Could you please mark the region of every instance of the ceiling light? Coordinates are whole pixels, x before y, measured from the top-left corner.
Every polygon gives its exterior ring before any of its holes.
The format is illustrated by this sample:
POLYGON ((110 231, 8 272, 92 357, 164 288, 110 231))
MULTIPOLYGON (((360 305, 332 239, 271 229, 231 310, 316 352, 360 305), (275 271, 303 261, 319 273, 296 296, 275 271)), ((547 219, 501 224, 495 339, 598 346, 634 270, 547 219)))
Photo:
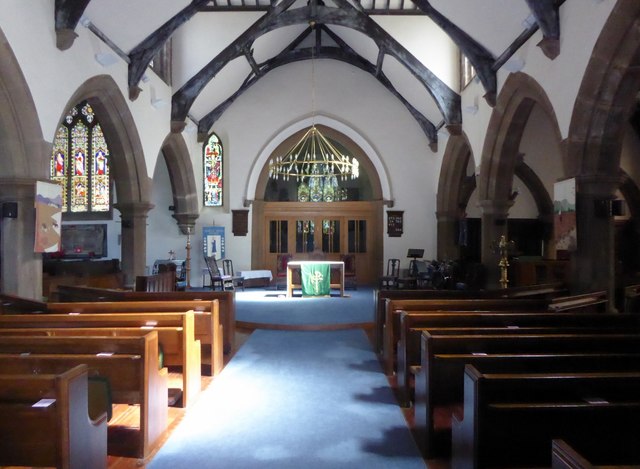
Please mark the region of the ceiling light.
POLYGON ((117 61, 117 57, 112 53, 108 52, 99 52, 101 53, 96 53, 94 57, 97 62, 103 66, 106 67, 113 65, 118 62, 117 61))

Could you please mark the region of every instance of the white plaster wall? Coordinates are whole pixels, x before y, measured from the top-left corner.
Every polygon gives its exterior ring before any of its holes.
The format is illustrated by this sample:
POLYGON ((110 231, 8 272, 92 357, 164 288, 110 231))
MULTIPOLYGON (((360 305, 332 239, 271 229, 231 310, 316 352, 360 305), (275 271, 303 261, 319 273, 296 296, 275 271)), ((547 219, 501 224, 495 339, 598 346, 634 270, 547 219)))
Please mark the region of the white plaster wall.
MULTIPOLYGON (((546 57, 537 45, 543 37, 539 30, 514 54, 514 59, 523 63, 522 72, 530 75, 543 87, 551 102, 557 118, 562 138, 567 138, 576 97, 580 88, 583 75, 600 32, 615 5, 616 0, 568 0, 560 8, 561 51, 559 56, 553 60, 546 57)), ((487 128, 492 110, 483 98, 484 88, 476 81, 461 93, 463 109, 478 103, 478 112, 474 115, 463 114, 463 128, 467 134, 477 166, 479 166, 487 128)), ((498 94, 511 72, 504 65, 498 72, 498 94)))
MULTIPOLYGON (((405 232, 401 238, 384 238, 384 257, 403 257, 408 247, 424 248, 427 256, 435 256, 435 195, 441 155, 430 152, 427 139, 418 125, 402 104, 371 76, 355 68, 336 61, 316 60, 316 112, 341 122, 367 141, 381 159, 390 179, 391 195, 395 204, 392 210, 405 210, 405 232)), ((212 128, 222 139, 226 155, 226 199, 224 208, 203 208, 199 222, 225 226, 227 234, 227 256, 233 259, 236 270, 245 269, 250 261, 250 237, 233 237, 230 233, 231 218, 229 210, 243 207, 243 198, 250 172, 266 145, 285 128, 312 115, 309 61, 282 67, 268 74, 239 98, 212 128)))

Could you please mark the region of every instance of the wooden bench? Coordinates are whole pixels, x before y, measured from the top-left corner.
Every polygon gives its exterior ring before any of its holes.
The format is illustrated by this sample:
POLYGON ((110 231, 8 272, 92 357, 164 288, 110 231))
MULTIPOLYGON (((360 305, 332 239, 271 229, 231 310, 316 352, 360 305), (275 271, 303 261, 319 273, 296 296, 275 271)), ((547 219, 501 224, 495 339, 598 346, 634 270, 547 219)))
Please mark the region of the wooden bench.
POLYGON ((0 337, 0 368, 6 374, 59 374, 79 364, 86 364, 90 371, 108 379, 111 387, 113 402, 117 404, 139 405, 140 418, 138 427, 121 428, 109 425, 108 454, 118 456, 144 458, 150 455, 151 450, 159 441, 167 427, 168 408, 167 401, 167 368, 160 369, 158 359, 158 335, 156 331, 150 331, 142 337, 48 337, 18 336, 0 337), (117 432, 118 438, 112 437, 117 432))
POLYGON ((388 376, 394 373, 396 345, 399 339, 399 324, 400 311, 410 312, 415 311, 425 312, 430 311, 483 311, 487 312, 500 311, 510 311, 514 312, 525 311, 546 311, 548 303, 544 300, 512 299, 498 298, 500 299, 453 299, 449 300, 443 299, 421 300, 387 300, 385 308, 385 322, 383 330, 383 367, 388 376))
POLYGON ((88 369, 86 365, 79 365, 58 374, 7 374, 3 367, 0 372, 0 452, 0 466, 43 466, 69 469, 100 468, 107 469, 107 416, 105 412, 93 419, 88 415, 88 369))
POLYGON ((482 359, 486 356, 504 355, 533 356, 559 355, 586 356, 575 360, 589 360, 600 354, 634 354, 640 354, 640 334, 528 334, 514 335, 504 334, 468 335, 434 335, 429 332, 422 332, 422 356, 420 369, 415 378, 415 400, 414 415, 417 440, 426 457, 431 458, 448 454, 450 437, 450 417, 460 403, 459 399, 462 394, 462 370, 459 362, 442 365, 440 357, 452 355, 471 362, 482 359))
POLYGON ((608 444, 609 440, 600 441, 597 446, 600 451, 595 451, 591 448, 583 448, 578 452, 573 446, 561 439, 553 439, 552 444, 551 465, 552 469, 624 469, 637 468, 640 464, 640 460, 633 458, 627 448, 616 448, 608 444), (601 448, 605 448, 603 452, 601 448))
POLYGON ((421 336, 423 331, 430 331, 433 335, 450 334, 496 334, 505 333, 518 334, 567 333, 588 332, 592 333, 607 332, 640 331, 640 315, 627 314, 573 313, 518 313, 498 312, 494 313, 448 312, 440 314, 400 312, 400 338, 397 345, 396 379, 399 398, 401 405, 409 405, 411 393, 411 377, 419 367, 421 360, 421 336))
POLYGON ((599 291, 590 293, 568 296, 556 297, 550 301, 548 309, 554 312, 574 311, 589 312, 606 312, 608 303, 608 295, 606 291, 599 291))
MULTIPOLYGON (((152 301, 112 301, 51 303, 47 303, 47 312, 55 314, 72 313, 79 314, 106 314, 137 313, 133 316, 180 311, 193 311, 194 317, 194 328, 195 338, 199 340, 202 348, 201 363, 210 365, 210 375, 215 376, 222 370, 224 359, 223 353, 225 330, 220 320, 219 300, 206 300, 152 301)), ((152 321, 153 317, 146 320, 152 321)))
POLYGON ((194 402, 201 390, 201 363, 200 358, 201 350, 199 341, 194 338, 194 312, 184 313, 164 313, 150 314, 143 318, 136 314, 83 314, 79 316, 74 314, 18 315, 8 315, 0 316, 0 336, 20 335, 39 336, 92 336, 96 337, 141 336, 154 329, 157 333, 159 346, 162 356, 164 366, 180 367, 182 378, 182 396, 181 403, 183 407, 188 407, 194 402))
POLYGON ((452 469, 495 467, 551 467, 551 440, 557 438, 578 442, 582 446, 597 449, 602 441, 633 454, 634 459, 640 458, 640 447, 637 443, 640 432, 640 372, 532 373, 481 373, 469 364, 465 369, 464 382, 464 412, 462 420, 454 415, 452 429, 452 469))
POLYGON ((567 295, 568 291, 565 284, 558 282, 501 289, 483 290, 479 291, 473 290, 375 290, 375 345, 377 353, 383 353, 383 331, 385 319, 386 300, 433 299, 459 299, 504 298, 536 299, 549 300, 554 297, 567 295))
POLYGON ((46 303, 39 301, 29 299, 18 296, 4 293, 6 294, 0 294, 0 314, 18 314, 30 312, 44 312, 46 309, 46 303))
MULTIPOLYGON (((224 330, 223 341, 223 350, 225 354, 231 353, 234 348, 235 329, 236 325, 235 316, 235 293, 231 291, 186 291, 164 292, 138 292, 119 290, 72 286, 61 286, 59 290, 60 302, 99 302, 108 301, 112 302, 129 301, 157 301, 161 302, 174 301, 209 301, 218 300, 220 321, 224 330)), ((201 339, 203 346, 207 344, 201 339)))

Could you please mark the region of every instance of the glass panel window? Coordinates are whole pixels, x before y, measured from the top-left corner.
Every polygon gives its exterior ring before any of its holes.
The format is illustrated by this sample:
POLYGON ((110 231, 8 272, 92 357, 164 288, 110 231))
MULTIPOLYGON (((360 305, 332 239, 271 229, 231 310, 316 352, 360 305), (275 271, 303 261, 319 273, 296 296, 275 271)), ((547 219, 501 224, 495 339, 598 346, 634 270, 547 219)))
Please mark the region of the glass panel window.
POLYGON ((326 219, 322 221, 322 251, 326 253, 340 253, 340 220, 328 220, 326 219))
POLYGON ((288 253, 288 222, 285 220, 273 220, 269 222, 269 253, 288 253))
POLYGON ((220 140, 217 135, 212 133, 209 137, 204 147, 203 153, 204 195, 204 205, 216 207, 223 205, 223 148, 220 140))
POLYGON ((367 252, 366 239, 366 220, 348 220, 348 253, 363 253, 367 252))
POLYGON ((296 253, 310 253, 314 251, 315 247, 315 243, 314 239, 315 233, 315 222, 312 220, 296 220, 296 253))
POLYGON ((111 214, 111 206, 110 155, 108 145, 101 127, 90 104, 85 101, 70 110, 55 135, 50 166, 50 179, 63 187, 63 214, 78 214, 88 216, 93 214, 92 218, 109 218, 111 214))

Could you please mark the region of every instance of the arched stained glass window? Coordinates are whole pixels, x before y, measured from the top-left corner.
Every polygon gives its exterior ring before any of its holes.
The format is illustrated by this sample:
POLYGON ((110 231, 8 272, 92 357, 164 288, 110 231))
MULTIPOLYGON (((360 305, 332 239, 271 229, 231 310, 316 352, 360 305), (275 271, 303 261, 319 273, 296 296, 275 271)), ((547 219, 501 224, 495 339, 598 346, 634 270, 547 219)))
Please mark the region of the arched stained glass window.
POLYGON ((203 152, 204 196, 204 206, 223 206, 223 148, 219 138, 216 134, 212 133, 209 137, 204 146, 203 152))
POLYGON ((54 141, 50 169, 51 180, 63 186, 63 214, 79 214, 94 215, 90 218, 107 218, 111 215, 110 166, 110 152, 103 131, 90 104, 85 101, 70 110, 56 134, 54 141))

